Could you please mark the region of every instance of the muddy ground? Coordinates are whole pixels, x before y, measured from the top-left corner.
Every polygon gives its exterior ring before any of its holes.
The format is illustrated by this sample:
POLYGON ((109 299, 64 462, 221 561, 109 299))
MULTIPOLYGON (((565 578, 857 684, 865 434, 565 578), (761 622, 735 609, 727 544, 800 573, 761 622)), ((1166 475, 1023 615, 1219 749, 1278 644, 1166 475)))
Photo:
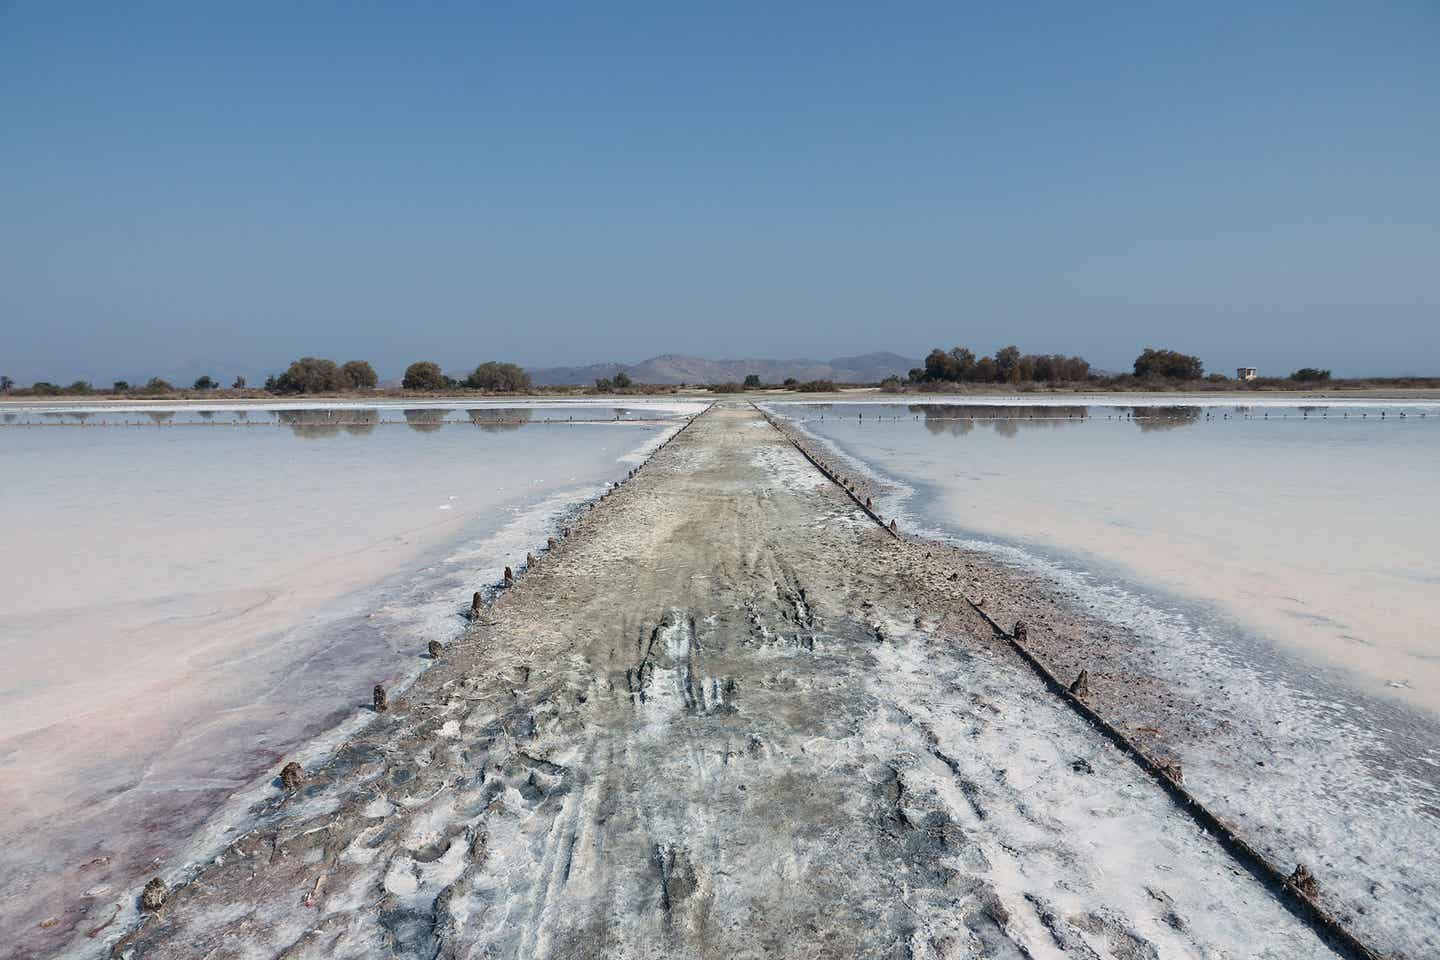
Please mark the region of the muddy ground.
POLYGON ((438 662, 293 792, 277 783, 250 828, 200 871, 168 864, 169 899, 112 949, 121 957, 1272 957, 1331 957, 1320 938, 1180 811, 1152 779, 1054 697, 963 599, 975 578, 946 553, 886 535, 747 404, 720 404, 692 424, 528 570, 438 662))

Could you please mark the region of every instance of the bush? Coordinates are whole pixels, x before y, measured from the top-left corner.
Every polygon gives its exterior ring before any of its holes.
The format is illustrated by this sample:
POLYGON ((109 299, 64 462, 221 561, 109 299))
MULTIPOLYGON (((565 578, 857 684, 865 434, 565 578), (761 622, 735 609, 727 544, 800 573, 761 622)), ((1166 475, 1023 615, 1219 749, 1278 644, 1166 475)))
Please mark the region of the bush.
POLYGON ((340 369, 342 375, 351 389, 367 389, 374 388, 378 383, 378 377, 374 369, 368 361, 356 360, 351 360, 342 365, 340 369))
POLYGON ((613 379, 614 385, 617 389, 627 389, 633 386, 633 380, 624 372, 622 371, 617 373, 613 379))
POLYGON ((33 383, 30 389, 31 394, 38 396, 55 396, 63 394, 62 388, 55 384, 45 381, 38 381, 33 383))
POLYGON ((1330 370, 1306 367, 1298 370, 1291 374, 1289 379, 1300 382, 1325 382, 1330 380, 1332 375, 1330 370))
POLYGON ((447 386, 448 381, 437 364, 427 361, 414 362, 406 369, 402 382, 402 388, 409 390, 441 390, 447 386))
POLYGON ((595 385, 595 391, 606 394, 614 392, 615 386, 613 381, 609 378, 596 378, 595 385))
POLYGON ((783 382, 783 387, 792 388, 798 386, 799 382, 795 377, 788 377, 783 382))
POLYGON ((310 357, 305 357, 292 363, 286 371, 267 383, 267 389, 279 394, 299 394, 343 391, 349 387, 349 382, 338 366, 332 360, 310 357))
POLYGON ((237 375, 232 383, 232 389, 241 390, 245 389, 247 385, 246 377, 237 375))
POLYGON ((117 394, 129 392, 131 390, 131 386, 128 381, 122 380, 113 381, 112 392, 117 394))
POLYGON ((760 376, 752 373, 746 376, 742 385, 747 389, 757 389, 761 387, 762 383, 760 376))
POLYGON ((152 377, 149 381, 140 388, 138 392, 144 394, 168 394, 174 392, 174 387, 169 382, 157 377, 152 377))
POLYGON ((193 389, 202 391, 211 390, 218 388, 220 384, 208 375, 203 375, 194 381, 193 389))
POLYGON ((466 378, 465 385, 472 388, 500 392, 522 392, 531 389, 530 375, 516 364, 490 361, 481 364, 466 378))
POLYGON ((726 383, 710 384, 708 388, 710 392, 727 394, 732 393, 739 393, 744 389, 740 383, 731 381, 726 383))
POLYGON ((1134 362, 1134 375, 1138 378, 1157 377, 1178 380, 1197 380, 1203 376, 1203 362, 1197 357, 1183 354, 1173 350, 1149 348, 1147 347, 1134 362))
POLYGON ((816 380, 814 381, 809 381, 799 384, 797 388, 800 392, 834 392, 837 388, 835 382, 828 380, 816 380))

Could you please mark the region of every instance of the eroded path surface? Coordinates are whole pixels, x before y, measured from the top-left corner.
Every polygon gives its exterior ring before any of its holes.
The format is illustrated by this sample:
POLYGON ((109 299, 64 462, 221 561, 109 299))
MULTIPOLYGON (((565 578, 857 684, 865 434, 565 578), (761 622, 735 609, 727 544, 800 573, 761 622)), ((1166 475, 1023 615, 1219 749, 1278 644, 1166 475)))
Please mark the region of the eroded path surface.
POLYGON ((964 605, 942 562, 883 534, 749 407, 721 405, 699 419, 498 600, 487 619, 298 790, 263 807, 260 828, 240 838, 115 950, 133 957, 1318 957, 1332 954, 1125 759, 1047 693, 964 605))

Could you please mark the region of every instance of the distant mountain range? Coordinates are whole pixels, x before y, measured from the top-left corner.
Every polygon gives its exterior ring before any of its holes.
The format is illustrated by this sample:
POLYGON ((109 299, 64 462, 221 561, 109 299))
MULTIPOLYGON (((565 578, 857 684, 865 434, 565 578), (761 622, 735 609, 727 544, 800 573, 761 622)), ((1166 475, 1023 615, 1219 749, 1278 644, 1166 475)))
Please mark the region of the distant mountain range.
POLYGON ((910 369, 920 365, 920 361, 887 352, 878 352, 863 355, 837 358, 828 361, 756 359, 714 360, 679 354, 665 354, 632 364, 599 363, 583 366, 530 369, 534 384, 541 386, 589 384, 600 378, 612 378, 622 371, 637 383, 660 384, 691 384, 741 382, 750 374, 757 374, 763 382, 778 384, 791 377, 801 381, 818 380, 858 383, 874 383, 892 375, 905 377, 910 369))

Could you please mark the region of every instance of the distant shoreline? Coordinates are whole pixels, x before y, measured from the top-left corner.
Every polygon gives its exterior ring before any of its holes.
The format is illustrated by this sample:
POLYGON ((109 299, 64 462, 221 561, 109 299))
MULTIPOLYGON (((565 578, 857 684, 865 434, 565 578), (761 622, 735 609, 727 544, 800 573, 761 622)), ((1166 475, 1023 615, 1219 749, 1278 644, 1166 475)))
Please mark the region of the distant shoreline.
POLYGON ((383 404, 453 402, 457 404, 505 402, 509 403, 606 402, 620 404, 653 402, 678 399, 713 399, 719 396, 738 399, 799 399, 822 402, 828 399, 864 399, 900 403, 924 403, 955 396, 976 399, 1031 398, 1037 396, 1077 399, 1091 397, 1165 398, 1181 404, 1187 399, 1212 401, 1221 397, 1238 401, 1283 398, 1329 400, 1359 399, 1440 400, 1440 387, 1328 387, 1321 389, 1197 389, 1178 386, 1176 390, 1128 390, 1111 387, 1068 387, 1029 385, 1007 389, 984 383, 984 389, 913 390, 889 391, 873 386, 842 387, 832 392, 810 392, 779 388, 724 394, 701 388, 653 388, 643 391, 603 393, 579 387, 527 393, 423 392, 396 390, 358 391, 339 393, 276 395, 255 391, 181 391, 165 396, 113 396, 104 394, 0 397, 0 408, 46 406, 85 407, 128 406, 183 406, 201 409, 208 405, 245 406, 318 403, 383 404))

